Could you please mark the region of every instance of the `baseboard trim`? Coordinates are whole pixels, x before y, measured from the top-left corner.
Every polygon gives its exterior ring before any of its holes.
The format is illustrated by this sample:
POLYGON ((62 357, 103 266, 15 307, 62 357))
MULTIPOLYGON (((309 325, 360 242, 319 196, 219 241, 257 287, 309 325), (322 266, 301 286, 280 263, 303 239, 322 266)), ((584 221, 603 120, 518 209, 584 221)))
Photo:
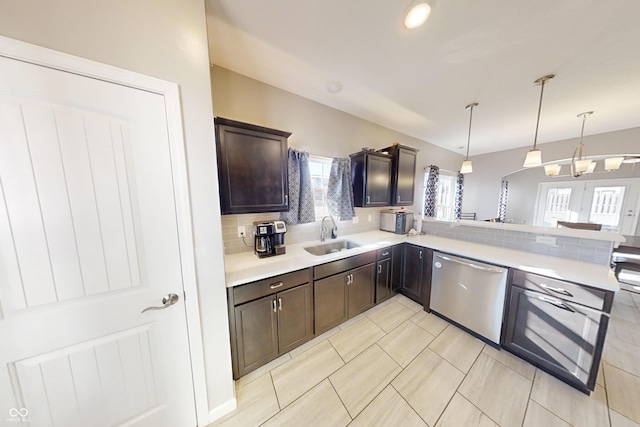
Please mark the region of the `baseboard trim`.
MULTIPOLYGON (((224 403, 209 411, 207 425, 215 421, 236 409, 237 405, 236 397, 234 397, 224 403)), ((207 427, 205 426, 198 426, 201 427, 207 427)))

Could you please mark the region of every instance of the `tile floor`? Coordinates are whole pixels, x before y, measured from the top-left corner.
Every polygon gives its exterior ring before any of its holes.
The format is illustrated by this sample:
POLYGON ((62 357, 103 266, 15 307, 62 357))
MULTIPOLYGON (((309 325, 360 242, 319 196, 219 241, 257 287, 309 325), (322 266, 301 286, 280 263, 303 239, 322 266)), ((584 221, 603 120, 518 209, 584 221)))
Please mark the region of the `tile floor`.
POLYGON ((209 426, 407 426, 451 427, 468 426, 537 427, 572 426, 617 427, 640 426, 640 295, 621 290, 616 295, 596 389, 589 397, 509 353, 491 347, 436 316, 423 311, 421 306, 399 295, 379 305, 236 381, 237 410, 209 426))

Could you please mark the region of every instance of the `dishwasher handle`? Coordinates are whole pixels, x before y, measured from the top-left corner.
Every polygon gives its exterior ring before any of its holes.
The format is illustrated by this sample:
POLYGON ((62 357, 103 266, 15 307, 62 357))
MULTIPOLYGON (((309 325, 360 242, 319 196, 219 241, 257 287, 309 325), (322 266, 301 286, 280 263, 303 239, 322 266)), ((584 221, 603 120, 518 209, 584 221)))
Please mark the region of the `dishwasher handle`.
POLYGON ((457 263, 479 270, 492 272, 502 274, 505 270, 501 268, 497 268, 487 267, 479 265, 469 262, 462 261, 458 259, 447 257, 440 254, 436 254, 436 258, 437 257, 446 261, 457 263))

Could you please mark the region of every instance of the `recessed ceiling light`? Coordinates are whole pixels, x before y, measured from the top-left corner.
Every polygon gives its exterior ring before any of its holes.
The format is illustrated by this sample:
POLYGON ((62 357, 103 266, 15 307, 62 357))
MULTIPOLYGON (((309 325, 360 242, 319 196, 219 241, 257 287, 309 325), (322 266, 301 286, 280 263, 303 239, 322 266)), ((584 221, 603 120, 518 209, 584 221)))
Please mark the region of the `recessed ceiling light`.
POLYGON ((431 6, 428 4, 423 2, 416 5, 410 8, 405 17, 404 24, 406 28, 411 29, 418 27, 424 23, 428 18, 430 14, 431 10, 431 6))
POLYGON ((341 91, 343 87, 343 84, 339 81, 329 81, 326 86, 326 90, 330 93, 335 94, 341 91))

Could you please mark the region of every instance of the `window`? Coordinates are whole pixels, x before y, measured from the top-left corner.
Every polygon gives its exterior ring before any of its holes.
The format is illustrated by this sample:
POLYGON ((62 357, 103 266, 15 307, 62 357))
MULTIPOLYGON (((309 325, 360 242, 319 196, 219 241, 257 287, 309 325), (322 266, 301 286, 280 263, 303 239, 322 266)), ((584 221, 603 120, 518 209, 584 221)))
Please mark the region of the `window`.
POLYGON ((436 219, 441 220, 450 221, 454 221, 454 203, 455 197, 456 177, 454 176, 448 175, 441 173, 439 177, 437 196, 436 213, 436 219))
POLYGON ((313 193, 315 213, 316 222, 320 220, 325 216, 329 215, 327 200, 327 191, 332 160, 331 158, 324 157, 313 155, 309 155, 309 164, 313 193))
MULTIPOLYGON (((441 170, 439 175, 436 199, 436 220, 453 221, 454 219, 455 191, 456 193, 456 176, 448 173, 441 170)), ((425 173, 423 188, 426 188, 426 185, 428 177, 428 173, 425 173)), ((424 198, 423 200, 423 207, 424 205, 424 198)))

